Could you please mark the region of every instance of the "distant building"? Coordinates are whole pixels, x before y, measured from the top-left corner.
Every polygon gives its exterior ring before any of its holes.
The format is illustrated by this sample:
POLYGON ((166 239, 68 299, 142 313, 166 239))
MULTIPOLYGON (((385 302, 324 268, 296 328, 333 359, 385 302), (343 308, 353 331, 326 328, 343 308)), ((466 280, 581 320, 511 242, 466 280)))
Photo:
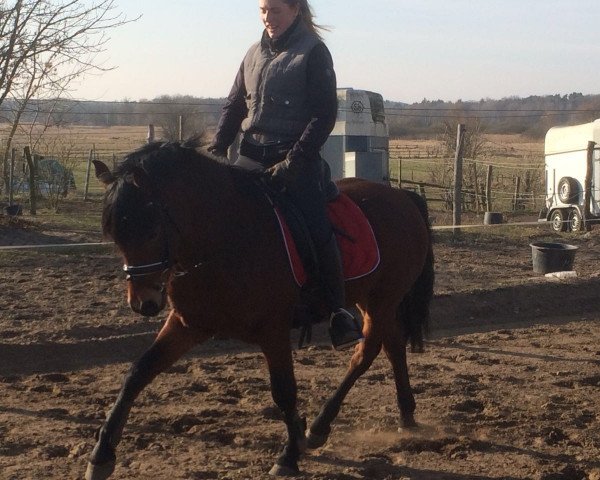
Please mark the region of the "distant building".
POLYGON ((329 138, 322 149, 322 155, 330 166, 332 173, 332 178, 337 180, 346 177, 358 177, 380 182, 389 182, 389 138, 388 127, 385 121, 385 115, 383 98, 380 94, 369 91, 341 87, 338 91, 338 112, 336 124, 329 138))

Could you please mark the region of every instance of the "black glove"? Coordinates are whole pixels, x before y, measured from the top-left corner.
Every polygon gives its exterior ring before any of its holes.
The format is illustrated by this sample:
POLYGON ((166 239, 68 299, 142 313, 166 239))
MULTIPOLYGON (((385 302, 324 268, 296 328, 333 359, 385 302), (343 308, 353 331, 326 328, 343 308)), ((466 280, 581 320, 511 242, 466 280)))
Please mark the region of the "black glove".
POLYGON ((219 159, 227 159, 227 149, 214 145, 211 145, 207 147, 207 151, 219 159))
POLYGON ((289 176, 290 172, 290 167, 291 161, 287 158, 277 163, 270 168, 266 169, 266 173, 270 179, 276 183, 281 183, 285 184, 289 176))

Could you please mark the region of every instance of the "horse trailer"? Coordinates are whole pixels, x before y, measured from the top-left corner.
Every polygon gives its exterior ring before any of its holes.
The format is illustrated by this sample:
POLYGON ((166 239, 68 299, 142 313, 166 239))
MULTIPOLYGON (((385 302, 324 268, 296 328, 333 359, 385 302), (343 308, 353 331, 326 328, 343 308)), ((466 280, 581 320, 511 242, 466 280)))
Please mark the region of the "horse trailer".
POLYGON ((558 232, 571 231, 581 231, 591 224, 600 222, 600 118, 592 122, 573 126, 554 127, 549 129, 545 138, 545 179, 546 189, 545 207, 540 213, 539 221, 550 221, 553 229, 558 232))

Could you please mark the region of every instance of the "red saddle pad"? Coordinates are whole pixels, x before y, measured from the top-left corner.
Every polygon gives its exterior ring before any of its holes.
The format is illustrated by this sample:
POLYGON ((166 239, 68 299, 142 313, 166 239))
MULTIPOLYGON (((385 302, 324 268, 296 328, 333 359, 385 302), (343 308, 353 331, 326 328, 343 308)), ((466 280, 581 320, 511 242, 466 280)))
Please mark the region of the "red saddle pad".
MULTIPOLYGON (((335 230, 343 233, 336 233, 336 238, 342 255, 344 276, 347 281, 367 275, 376 269, 380 261, 380 255, 375 236, 367 218, 357 205, 346 195, 342 193, 332 202, 328 203, 328 215, 335 230)), ((294 278, 299 286, 304 285, 307 279, 307 275, 288 227, 280 211, 274 208, 280 225, 294 278)))

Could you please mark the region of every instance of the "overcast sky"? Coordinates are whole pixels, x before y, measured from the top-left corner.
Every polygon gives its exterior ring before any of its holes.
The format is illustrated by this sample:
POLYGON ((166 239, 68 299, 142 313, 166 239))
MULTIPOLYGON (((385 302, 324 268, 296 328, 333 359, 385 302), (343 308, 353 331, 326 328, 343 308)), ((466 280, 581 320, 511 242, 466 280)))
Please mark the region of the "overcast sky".
MULTIPOLYGON (((412 103, 423 99, 448 101, 571 93, 600 94, 600 0, 311 0, 319 23, 332 28, 324 37, 333 55, 339 86, 371 90, 381 93, 385 99, 412 103)), ((258 14, 258 0, 117 0, 117 5, 130 18, 142 15, 137 21, 114 30, 102 58, 107 66, 118 66, 114 71, 87 78, 73 94, 74 98, 96 100, 134 100, 151 99, 164 94, 203 97, 223 97, 228 93, 239 65, 248 47, 260 38, 262 27, 258 14)))

